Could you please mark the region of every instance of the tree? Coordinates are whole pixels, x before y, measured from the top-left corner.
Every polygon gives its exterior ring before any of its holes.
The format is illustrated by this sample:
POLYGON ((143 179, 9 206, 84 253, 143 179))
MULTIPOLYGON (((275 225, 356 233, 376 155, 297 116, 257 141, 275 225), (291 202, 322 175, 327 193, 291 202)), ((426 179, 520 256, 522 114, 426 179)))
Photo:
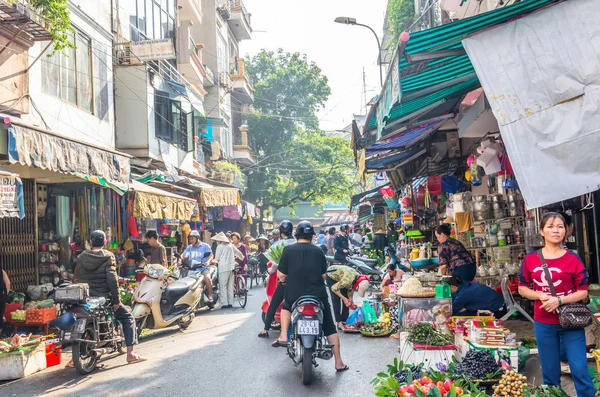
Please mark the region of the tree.
POLYGON ((330 200, 346 199, 356 179, 352 164, 352 156, 348 141, 341 138, 329 137, 318 129, 317 111, 323 106, 330 94, 327 78, 316 64, 308 61, 305 55, 285 52, 281 49, 276 52, 262 51, 247 61, 247 67, 255 82, 255 114, 248 116, 250 139, 257 154, 258 163, 243 170, 248 174, 247 197, 252 201, 277 208, 292 207, 299 201, 310 201, 320 204, 330 200))
MULTIPOLYGON (((26 3, 29 3, 32 7, 40 16, 44 18, 52 38, 54 51, 61 51, 67 48, 75 48, 72 37, 74 31, 71 24, 70 13, 68 7, 68 0, 27 0, 26 3)), ((18 0, 9 0, 9 4, 16 3, 18 0)))

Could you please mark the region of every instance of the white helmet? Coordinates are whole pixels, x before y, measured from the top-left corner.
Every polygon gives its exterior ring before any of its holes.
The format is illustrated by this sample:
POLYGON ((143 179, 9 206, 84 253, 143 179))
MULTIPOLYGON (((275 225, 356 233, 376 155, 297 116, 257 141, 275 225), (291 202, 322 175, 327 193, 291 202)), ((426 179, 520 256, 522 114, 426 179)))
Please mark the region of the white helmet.
POLYGON ((196 230, 192 230, 190 234, 190 237, 195 237, 200 238, 200 233, 196 230))

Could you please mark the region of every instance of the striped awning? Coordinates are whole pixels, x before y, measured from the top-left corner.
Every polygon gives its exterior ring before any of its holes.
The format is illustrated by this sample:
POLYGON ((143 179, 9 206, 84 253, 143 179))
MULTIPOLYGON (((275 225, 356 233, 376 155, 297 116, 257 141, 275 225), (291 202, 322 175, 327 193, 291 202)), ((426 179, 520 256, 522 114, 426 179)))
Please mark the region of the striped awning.
POLYGON ((424 139, 439 129, 445 121, 445 120, 428 123, 402 133, 398 136, 385 143, 370 145, 366 150, 368 154, 373 154, 379 152, 396 149, 402 149, 411 146, 424 139))

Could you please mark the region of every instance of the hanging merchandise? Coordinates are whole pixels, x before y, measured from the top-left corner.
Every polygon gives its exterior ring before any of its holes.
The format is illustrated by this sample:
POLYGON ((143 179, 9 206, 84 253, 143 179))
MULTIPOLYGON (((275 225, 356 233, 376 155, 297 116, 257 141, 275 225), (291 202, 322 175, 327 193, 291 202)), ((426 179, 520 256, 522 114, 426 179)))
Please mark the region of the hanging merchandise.
POLYGON ((389 186, 385 186, 387 187, 380 188, 379 190, 388 208, 397 208, 400 206, 399 205, 395 199, 395 193, 393 189, 389 186))
POLYGON ((71 236, 71 228, 69 224, 70 210, 70 202, 69 197, 63 196, 56 196, 56 238, 66 238, 71 236))
POLYGON ((442 176, 430 176, 427 180, 427 187, 430 195, 433 196, 437 196, 441 195, 442 191, 442 176))

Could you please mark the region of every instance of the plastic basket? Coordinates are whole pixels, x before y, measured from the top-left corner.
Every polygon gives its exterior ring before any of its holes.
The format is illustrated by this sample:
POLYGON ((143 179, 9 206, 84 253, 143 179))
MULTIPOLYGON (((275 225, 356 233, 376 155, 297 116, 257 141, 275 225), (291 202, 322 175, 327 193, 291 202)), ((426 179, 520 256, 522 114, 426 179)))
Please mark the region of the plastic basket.
POLYGON ((56 318, 56 307, 49 307, 51 308, 31 309, 26 309, 26 324, 45 324, 56 318))

